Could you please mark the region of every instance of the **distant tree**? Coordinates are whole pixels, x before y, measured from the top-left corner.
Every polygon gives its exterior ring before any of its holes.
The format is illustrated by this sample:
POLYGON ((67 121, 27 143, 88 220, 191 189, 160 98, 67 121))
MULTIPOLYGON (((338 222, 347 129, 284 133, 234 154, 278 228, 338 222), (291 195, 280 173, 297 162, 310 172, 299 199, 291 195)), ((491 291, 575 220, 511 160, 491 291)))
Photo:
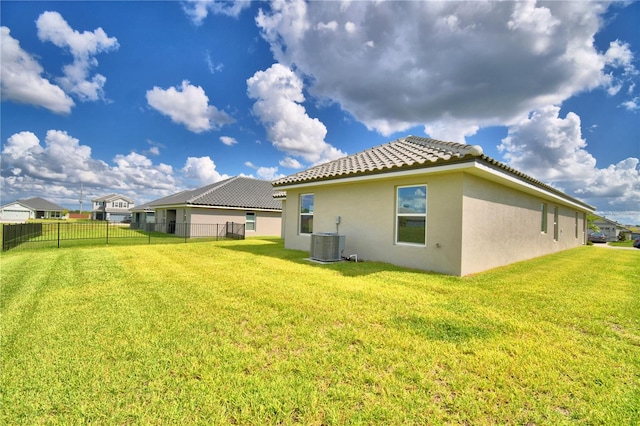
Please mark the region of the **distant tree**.
POLYGON ((590 231, 596 232, 600 230, 598 226, 594 223, 599 217, 593 214, 587 214, 587 229, 592 230, 590 231))

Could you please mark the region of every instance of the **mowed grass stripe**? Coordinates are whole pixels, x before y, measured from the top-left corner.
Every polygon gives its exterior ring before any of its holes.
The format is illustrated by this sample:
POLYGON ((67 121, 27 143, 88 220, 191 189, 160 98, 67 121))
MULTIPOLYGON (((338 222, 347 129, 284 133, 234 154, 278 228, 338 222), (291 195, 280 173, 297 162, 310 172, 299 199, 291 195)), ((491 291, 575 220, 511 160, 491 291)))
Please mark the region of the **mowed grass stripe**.
POLYGON ((38 252, 38 262, 28 263, 26 252, 2 255, 2 424, 46 422, 260 424, 395 424, 500 423, 569 424, 574 422, 632 424, 638 420, 639 347, 637 252, 607 251, 586 247, 460 279, 408 270, 374 262, 319 265, 305 261, 306 253, 284 250, 279 240, 253 239, 241 241, 194 244, 64 249, 38 252), (24 306, 31 306, 34 320, 23 326, 21 317, 24 306))

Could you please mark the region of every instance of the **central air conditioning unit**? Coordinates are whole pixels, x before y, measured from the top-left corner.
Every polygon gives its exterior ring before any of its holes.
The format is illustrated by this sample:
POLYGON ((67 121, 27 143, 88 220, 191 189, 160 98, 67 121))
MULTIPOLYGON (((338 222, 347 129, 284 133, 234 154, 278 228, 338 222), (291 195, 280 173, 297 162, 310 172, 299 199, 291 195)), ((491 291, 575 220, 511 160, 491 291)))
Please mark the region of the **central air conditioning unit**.
POLYGON ((341 260, 341 256, 345 246, 345 236, 334 233, 314 233, 311 237, 310 259, 328 262, 341 260))

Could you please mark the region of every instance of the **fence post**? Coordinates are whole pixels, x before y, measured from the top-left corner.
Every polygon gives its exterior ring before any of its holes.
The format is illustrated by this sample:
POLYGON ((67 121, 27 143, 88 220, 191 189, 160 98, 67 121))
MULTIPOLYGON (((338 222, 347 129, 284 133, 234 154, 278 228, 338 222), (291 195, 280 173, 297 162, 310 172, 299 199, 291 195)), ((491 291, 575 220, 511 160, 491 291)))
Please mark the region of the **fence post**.
POLYGON ((57 248, 60 248, 60 222, 58 222, 57 225, 57 248))
POLYGON ((109 238, 109 221, 106 221, 106 243, 108 246, 109 238))

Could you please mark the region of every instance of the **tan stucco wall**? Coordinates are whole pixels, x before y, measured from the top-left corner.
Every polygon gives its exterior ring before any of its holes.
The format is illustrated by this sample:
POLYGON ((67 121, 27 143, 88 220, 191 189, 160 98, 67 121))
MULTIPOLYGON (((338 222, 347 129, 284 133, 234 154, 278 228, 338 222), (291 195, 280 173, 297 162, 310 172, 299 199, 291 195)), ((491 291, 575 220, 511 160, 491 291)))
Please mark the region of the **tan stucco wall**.
POLYGON ((461 276, 571 248, 584 244, 585 239, 584 230, 584 212, 578 212, 578 234, 576 238, 576 209, 566 205, 561 205, 557 201, 528 194, 469 174, 464 174, 464 196, 463 203, 464 215, 462 236, 462 255, 461 276), (547 203, 547 233, 541 232, 542 215, 541 210, 542 203, 547 203), (554 239, 554 207, 558 207, 558 241, 554 239))
POLYGON ((286 204, 286 199, 282 199, 282 208, 281 221, 280 236, 283 240, 284 239, 286 234, 286 222, 285 218, 286 204))
POLYGON ((578 246, 584 243, 584 211, 578 213, 578 237, 575 236, 576 209, 552 199, 514 189, 462 171, 455 171, 446 173, 336 184, 326 184, 305 188, 287 188, 287 198, 283 216, 283 233, 286 248, 310 251, 311 236, 298 234, 300 194, 314 193, 314 232, 338 232, 346 236, 344 255, 357 254, 360 259, 387 262, 398 265, 455 275, 464 275, 578 246), (427 207, 427 232, 426 247, 395 244, 395 216, 396 188, 400 186, 426 184, 428 188, 427 207), (541 205, 545 201, 548 206, 548 232, 541 233, 541 205), (554 209, 559 208, 559 239, 554 241, 554 209), (341 216, 340 226, 336 227, 335 217, 341 216))
POLYGON ((298 234, 299 220, 299 195, 307 193, 314 193, 314 232, 338 232, 346 236, 344 255, 357 254, 359 259, 389 262, 397 265, 458 275, 460 270, 462 174, 435 175, 388 180, 319 186, 312 189, 288 189, 284 223, 285 248, 309 251, 311 236, 298 234), (427 209, 427 239, 425 248, 395 243, 395 217, 396 187, 401 186, 428 184, 427 209), (337 228, 335 222, 336 215, 342 220, 337 228))
MULTIPOLYGON (((184 208, 178 207, 174 209, 156 209, 156 222, 163 222, 167 216, 165 211, 170 210, 176 210, 176 224, 191 223, 192 227, 190 235, 194 237, 198 236, 198 228, 204 232, 204 227, 199 227, 196 225, 224 224, 228 222, 233 222, 243 224, 245 223, 245 214, 249 212, 255 213, 256 217, 256 227, 255 231, 246 231, 245 237, 261 237, 270 236, 277 237, 281 236, 281 212, 250 210, 234 210, 208 209, 193 207, 184 208)), ((176 229, 176 235, 180 234, 183 227, 178 226, 176 229)))

